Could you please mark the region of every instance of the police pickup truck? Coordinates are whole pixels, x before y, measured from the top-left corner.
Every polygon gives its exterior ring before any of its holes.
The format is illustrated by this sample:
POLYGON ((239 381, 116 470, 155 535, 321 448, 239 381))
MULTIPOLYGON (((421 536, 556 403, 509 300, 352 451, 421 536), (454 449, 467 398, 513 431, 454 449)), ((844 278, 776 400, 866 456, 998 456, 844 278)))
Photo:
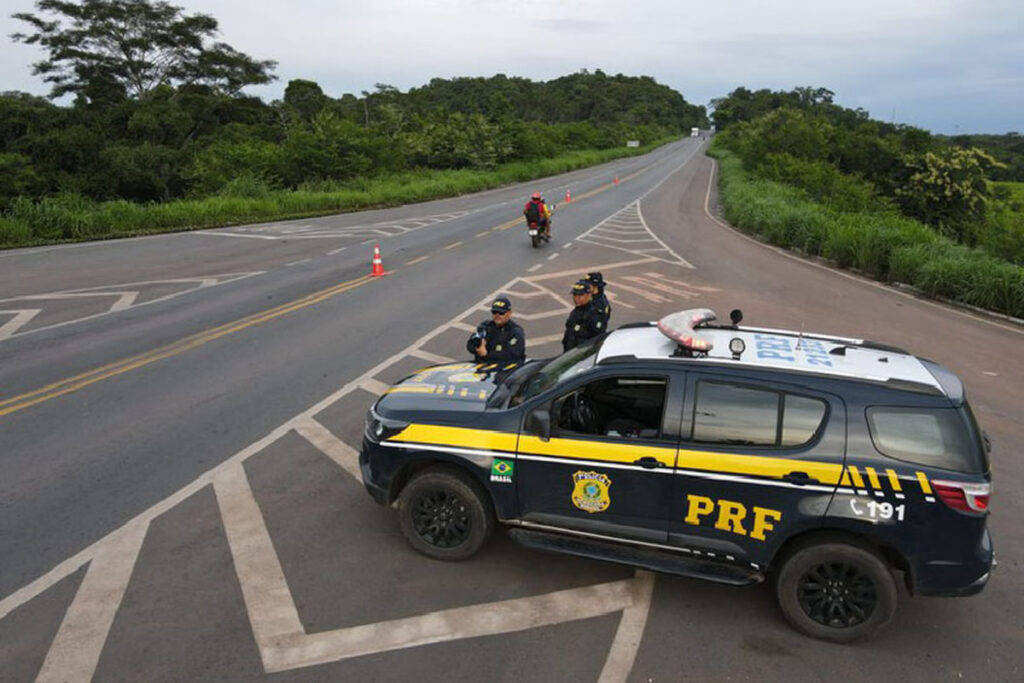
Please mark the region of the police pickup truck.
POLYGON ((818 638, 844 643, 874 634, 890 621, 897 607, 897 575, 915 595, 964 596, 982 591, 995 560, 986 524, 991 483, 986 439, 977 425, 958 377, 939 365, 895 348, 856 339, 738 326, 743 314, 734 310, 731 324, 715 324, 713 311, 693 308, 652 323, 629 324, 551 360, 504 367, 466 363, 427 367, 388 389, 369 411, 360 458, 364 486, 379 504, 396 506, 403 533, 414 548, 433 558, 462 561, 479 550, 499 522, 523 545, 736 585, 772 580, 781 611, 797 630, 818 638))

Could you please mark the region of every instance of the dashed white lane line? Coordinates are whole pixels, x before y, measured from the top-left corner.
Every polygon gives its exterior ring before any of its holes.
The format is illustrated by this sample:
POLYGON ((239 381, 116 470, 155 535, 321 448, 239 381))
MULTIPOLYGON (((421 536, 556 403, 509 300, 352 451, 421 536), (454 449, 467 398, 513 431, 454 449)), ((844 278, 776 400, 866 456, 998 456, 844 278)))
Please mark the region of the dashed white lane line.
POLYGON ((92 680, 103 647, 129 581, 148 527, 148 522, 138 522, 120 531, 104 550, 93 559, 53 641, 36 680, 45 683, 67 683, 79 681, 86 683, 92 680))
POLYGON ((597 683, 616 683, 620 681, 626 681, 632 669, 644 632, 651 602, 656 576, 651 572, 637 569, 635 581, 636 599, 633 605, 623 610, 618 629, 597 683))
POLYGON ((558 252, 553 254, 547 257, 548 262, 549 261, 553 260, 559 256, 558 252))
POLYGON ((406 263, 406 265, 414 265, 430 258, 426 255, 411 260, 406 263))
POLYGON ((311 258, 304 258, 306 259, 302 259, 295 261, 286 264, 286 267, 297 265, 311 261, 311 258))
POLYGON ((542 264, 535 264, 535 265, 528 268, 528 272, 534 272, 539 269, 544 265, 542 264))
POLYGON ((335 249, 328 252, 327 251, 327 255, 334 255, 343 251, 347 249, 347 247, 340 247, 342 248, 335 249))
POLYGON ((463 244, 463 242, 462 241, 458 241, 444 247, 443 249, 445 250, 449 250, 457 247, 463 244))

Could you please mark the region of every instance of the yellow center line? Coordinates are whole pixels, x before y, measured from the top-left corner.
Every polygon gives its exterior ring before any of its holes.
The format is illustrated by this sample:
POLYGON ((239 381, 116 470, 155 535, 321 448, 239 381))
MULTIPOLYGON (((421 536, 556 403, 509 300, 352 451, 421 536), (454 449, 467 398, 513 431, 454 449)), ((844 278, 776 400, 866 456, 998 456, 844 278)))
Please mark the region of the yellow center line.
POLYGON ((0 401, 0 417, 31 406, 78 390, 95 383, 166 358, 180 354, 216 339, 320 302, 333 296, 356 288, 372 281, 371 277, 367 275, 331 287, 265 311, 195 334, 159 348, 97 368, 75 376, 49 384, 39 389, 0 401))
POLYGON ((491 231, 501 231, 506 230, 512 227, 522 224, 524 220, 523 218, 517 218, 512 220, 511 220, 504 223, 491 229, 491 231))
POLYGON ((464 243, 461 241, 457 241, 457 242, 450 244, 445 247, 444 246, 444 250, 449 250, 455 248, 459 246, 464 243))
POLYGON ((413 265, 426 260, 430 257, 427 255, 425 255, 412 260, 407 262, 406 265, 413 265))

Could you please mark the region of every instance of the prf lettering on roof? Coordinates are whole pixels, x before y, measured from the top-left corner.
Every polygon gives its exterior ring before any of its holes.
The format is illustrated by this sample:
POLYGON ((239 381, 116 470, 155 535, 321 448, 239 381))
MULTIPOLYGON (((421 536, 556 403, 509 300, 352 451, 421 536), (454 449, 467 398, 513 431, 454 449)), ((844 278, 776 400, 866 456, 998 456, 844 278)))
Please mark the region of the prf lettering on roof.
POLYGON ((820 340, 806 339, 795 339, 765 334, 754 334, 757 359, 769 359, 793 363, 797 363, 797 345, 802 356, 801 361, 811 366, 831 367, 832 363, 825 345, 820 340))

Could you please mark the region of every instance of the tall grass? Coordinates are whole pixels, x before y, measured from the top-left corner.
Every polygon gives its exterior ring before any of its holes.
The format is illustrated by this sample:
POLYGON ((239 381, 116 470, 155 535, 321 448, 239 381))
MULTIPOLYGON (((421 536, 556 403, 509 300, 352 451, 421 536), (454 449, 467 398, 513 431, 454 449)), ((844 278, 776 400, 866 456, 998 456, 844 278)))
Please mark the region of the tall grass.
POLYGON ((994 256, 979 248, 968 248, 939 235, 926 225, 904 217, 893 211, 839 212, 812 201, 803 190, 775 182, 752 178, 734 153, 715 145, 710 152, 720 161, 720 194, 726 218, 730 223, 776 245, 829 259, 841 267, 853 269, 880 280, 910 284, 927 295, 944 298, 1017 317, 1024 317, 1024 268, 994 256))
POLYGON ((643 154, 672 140, 665 139, 644 147, 578 151, 556 157, 530 162, 513 162, 488 170, 413 171, 374 178, 357 178, 349 181, 308 183, 295 190, 271 190, 257 178, 241 176, 230 183, 216 196, 156 204, 136 204, 124 201, 94 202, 75 194, 63 194, 36 201, 20 197, 0 218, 0 247, 26 246, 58 242, 119 237, 313 216, 404 204, 460 195, 588 167, 618 158, 643 154))

